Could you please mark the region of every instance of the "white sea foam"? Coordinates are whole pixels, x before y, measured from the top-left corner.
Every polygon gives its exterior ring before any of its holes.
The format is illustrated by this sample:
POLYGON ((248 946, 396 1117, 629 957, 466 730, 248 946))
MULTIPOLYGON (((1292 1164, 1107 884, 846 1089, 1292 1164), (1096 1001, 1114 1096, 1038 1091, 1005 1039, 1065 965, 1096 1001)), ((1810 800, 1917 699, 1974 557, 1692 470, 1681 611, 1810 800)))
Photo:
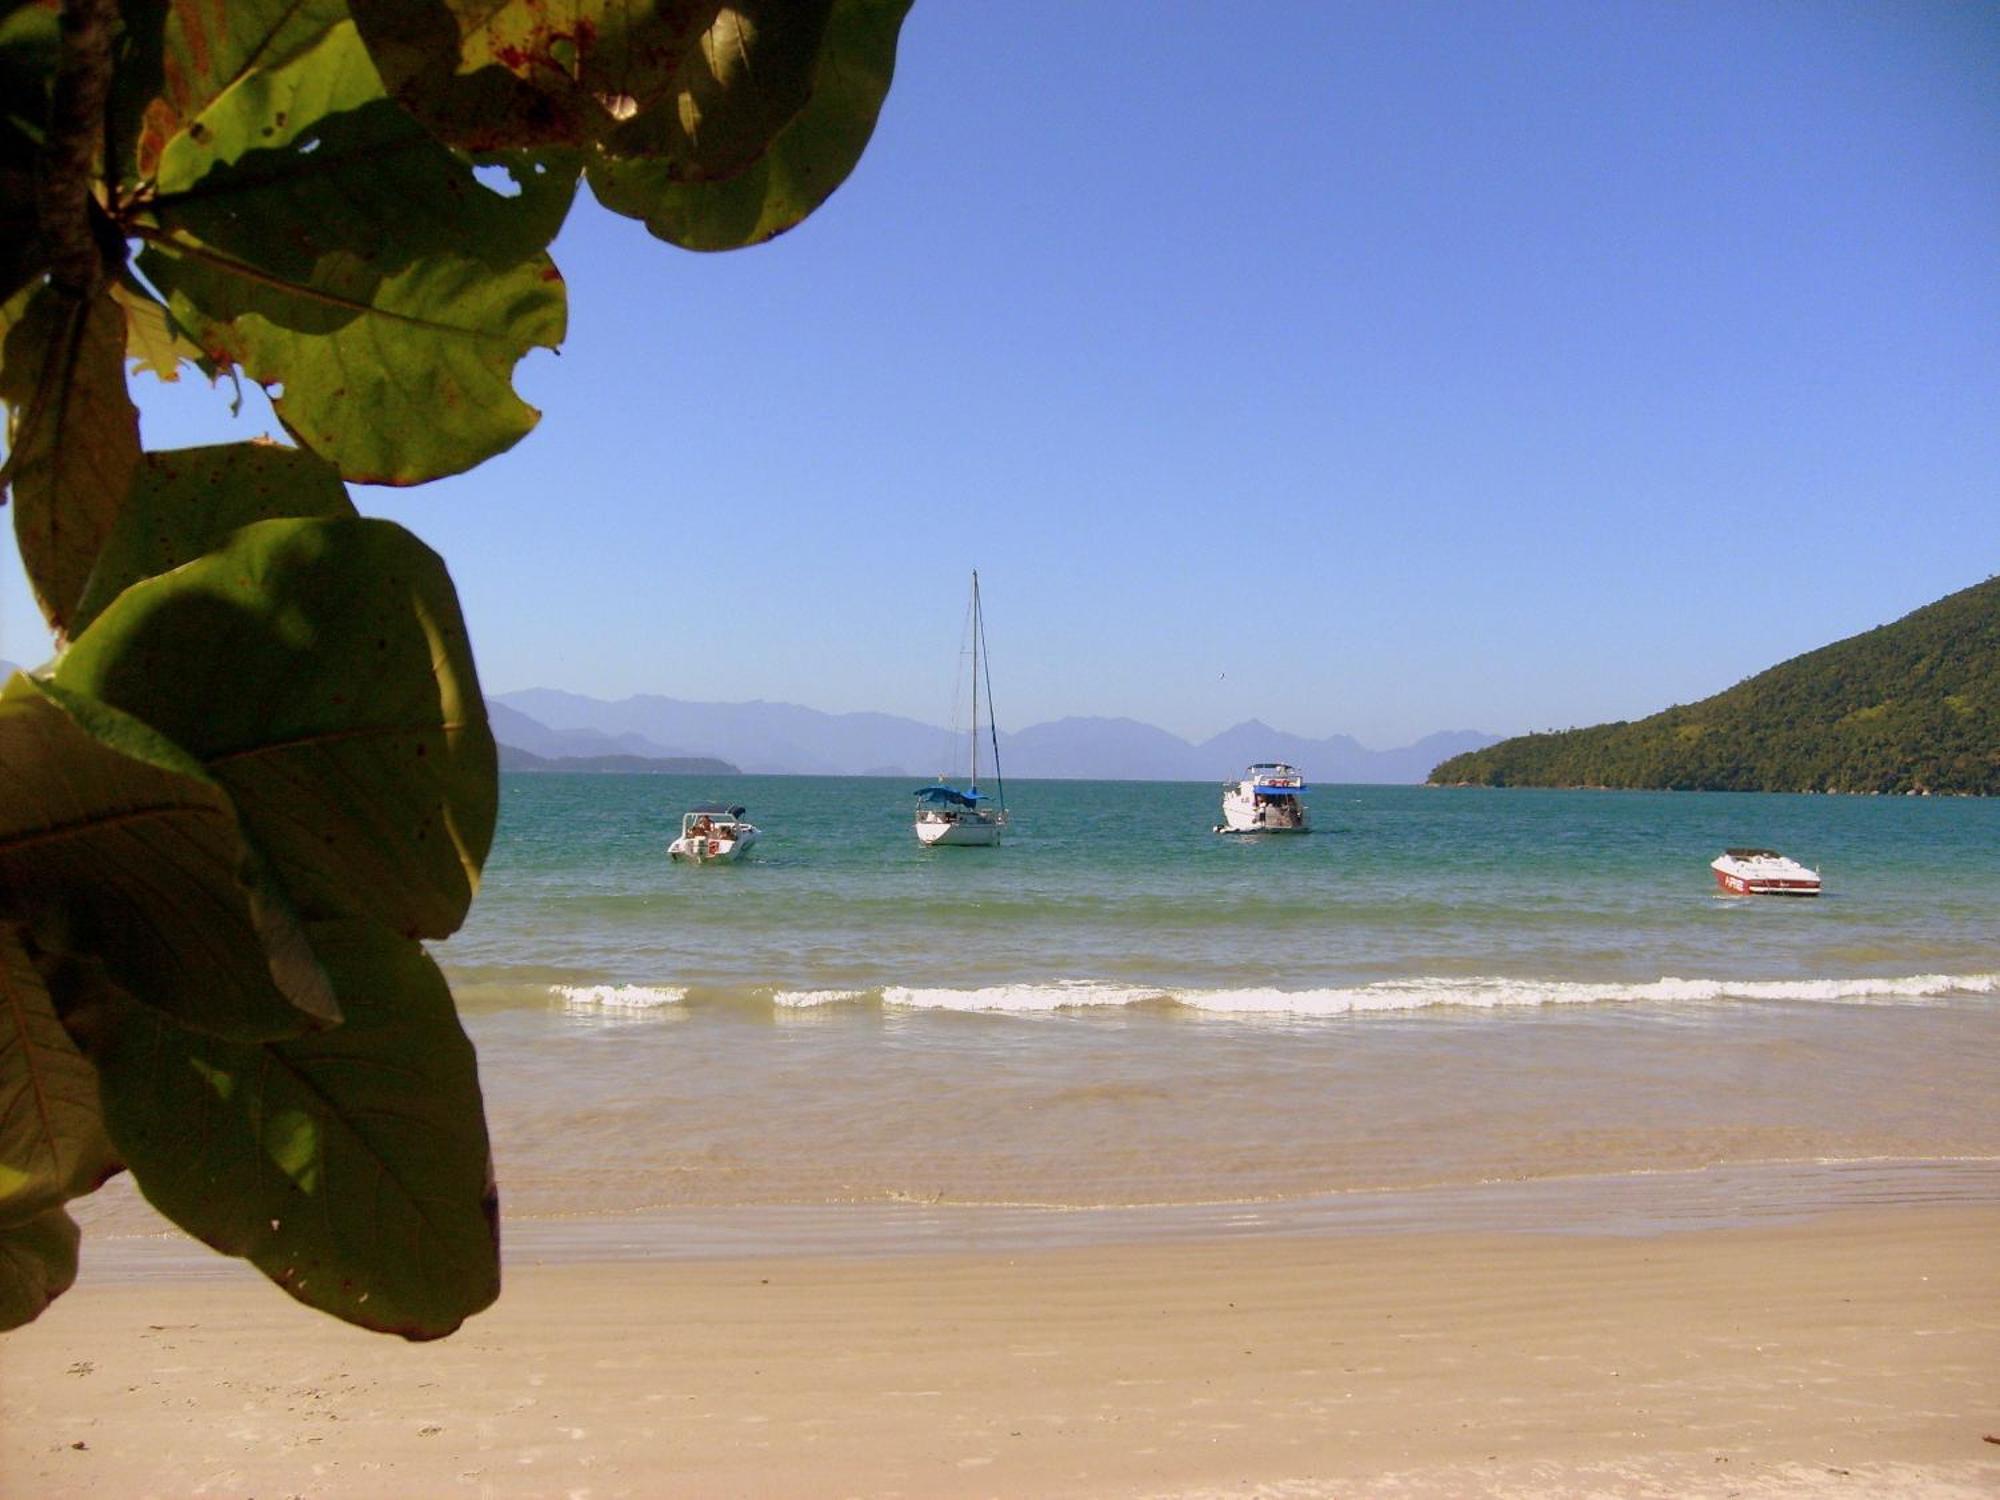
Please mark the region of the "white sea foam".
POLYGON ((869 992, 860 990, 825 989, 821 990, 779 990, 771 996, 771 1003, 778 1008, 809 1008, 853 1002, 865 998, 869 992))
POLYGON ((1330 1015, 1423 1009, 1444 1006, 1476 1009, 1630 1002, 1697 1003, 1731 1001, 1863 1002, 1939 999, 1957 995, 1991 994, 2000 988, 2000 975, 1926 975, 1886 979, 1819 979, 1788 981, 1665 978, 1641 983, 1552 981, 1503 978, 1433 978, 1383 982, 1360 987, 1288 991, 1265 989, 1175 992, 1176 1001, 1192 1008, 1214 1012, 1330 1015))
MULTIPOLYGON (((892 986, 880 989, 786 989, 745 993, 767 995, 773 1009, 803 1010, 867 1002, 878 993, 882 1006, 895 1009, 1030 1014, 1166 1003, 1207 1014, 1252 1017, 1319 1017, 1408 1012, 1449 1007, 1477 1010, 1568 1005, 1776 1002, 1839 1004, 1925 1003, 1956 998, 2000 996, 2000 974, 1932 975, 1774 980, 1665 977, 1649 981, 1572 981, 1490 977, 1424 977, 1380 981, 1364 985, 1286 989, 1274 987, 1204 988, 1141 985, 1078 979, 959 988, 892 986)), ((632 1016, 670 1011, 687 1003, 687 986, 622 984, 589 986, 555 985, 548 990, 571 1013, 632 1016)))
POLYGON ((1710 1003, 1736 1001, 1874 1004, 2000 994, 2000 974, 1954 975, 1932 974, 1905 977, 1781 980, 1663 978, 1640 982, 1539 980, 1496 977, 1433 977, 1385 981, 1359 986, 1289 990, 1270 987, 1207 989, 1138 986, 1079 980, 990 986, 971 989, 890 987, 881 992, 885 1007, 1027 1014, 1069 1009, 1128 1006, 1162 999, 1205 1013, 1232 1015, 1322 1016, 1413 1011, 1444 1007, 1487 1010, 1514 1007, 1632 1003, 1710 1003))
POLYGON ((1080 980, 1063 980, 1048 984, 1024 984, 989 986, 970 990, 892 987, 882 990, 882 1004, 891 1007, 969 1011, 1040 1012, 1071 1008, 1125 1006, 1161 998, 1169 993, 1157 987, 1138 987, 1080 980))
POLYGON ((572 1012, 631 1014, 655 1011, 685 1003, 687 987, 629 985, 569 986, 552 986, 552 992, 572 1012))

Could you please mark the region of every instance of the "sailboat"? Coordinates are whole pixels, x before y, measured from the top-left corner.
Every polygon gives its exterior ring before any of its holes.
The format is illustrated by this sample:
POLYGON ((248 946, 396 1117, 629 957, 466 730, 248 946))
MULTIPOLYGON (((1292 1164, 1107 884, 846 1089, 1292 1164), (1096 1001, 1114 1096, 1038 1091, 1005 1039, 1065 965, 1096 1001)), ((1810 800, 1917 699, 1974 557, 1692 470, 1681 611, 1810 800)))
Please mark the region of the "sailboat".
POLYGON ((1003 779, 1000 773, 997 730, 992 718, 990 671, 986 658, 985 635, 977 570, 972 575, 969 621, 970 638, 971 712, 969 743, 969 775, 963 788, 949 783, 944 777, 916 791, 915 834, 924 845, 997 846, 1007 820, 1003 779), (979 789, 980 695, 983 677, 986 694, 986 711, 997 797, 990 797, 979 789))

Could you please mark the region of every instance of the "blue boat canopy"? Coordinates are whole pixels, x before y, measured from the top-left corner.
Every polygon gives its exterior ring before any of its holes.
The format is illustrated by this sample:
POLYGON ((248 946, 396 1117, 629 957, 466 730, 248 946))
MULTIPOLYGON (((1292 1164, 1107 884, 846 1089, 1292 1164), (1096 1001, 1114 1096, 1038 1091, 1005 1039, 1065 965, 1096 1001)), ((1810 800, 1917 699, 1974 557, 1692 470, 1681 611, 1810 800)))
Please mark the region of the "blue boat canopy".
POLYGON ((1252 789, 1256 794, 1276 796, 1297 796, 1309 790, 1303 783, 1295 785, 1275 785, 1257 782, 1252 789))
POLYGON ((975 789, 967 791, 941 784, 934 784, 917 789, 914 795, 921 801, 969 807, 984 799, 985 795, 975 789))

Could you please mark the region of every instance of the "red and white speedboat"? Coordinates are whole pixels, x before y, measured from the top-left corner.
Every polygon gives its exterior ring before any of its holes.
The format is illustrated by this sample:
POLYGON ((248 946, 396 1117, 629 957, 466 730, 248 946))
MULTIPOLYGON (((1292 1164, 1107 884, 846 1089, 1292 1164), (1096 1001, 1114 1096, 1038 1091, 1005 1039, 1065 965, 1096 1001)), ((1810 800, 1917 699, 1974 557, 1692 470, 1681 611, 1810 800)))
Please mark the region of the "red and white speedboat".
POLYGON ((1819 873, 1774 850, 1755 848, 1731 848, 1710 863, 1719 887, 1726 892, 1739 895, 1758 894, 1797 896, 1818 896, 1822 887, 1819 873))

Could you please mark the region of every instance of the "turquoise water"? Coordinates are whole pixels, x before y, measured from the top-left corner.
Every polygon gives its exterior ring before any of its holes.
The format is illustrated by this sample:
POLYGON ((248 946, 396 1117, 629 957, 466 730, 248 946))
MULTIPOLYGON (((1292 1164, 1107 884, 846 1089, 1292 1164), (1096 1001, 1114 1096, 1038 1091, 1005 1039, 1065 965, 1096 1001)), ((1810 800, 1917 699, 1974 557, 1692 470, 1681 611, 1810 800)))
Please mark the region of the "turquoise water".
POLYGON ((909 828, 910 787, 890 780, 749 777, 713 783, 661 777, 510 776, 497 841, 470 925, 439 951, 477 1044, 508 1212, 518 1221, 616 1220, 641 1239, 704 1214, 848 1211, 985 1213, 1242 1204, 1315 1223, 1335 1199, 1422 1224, 1467 1192, 1590 1183, 1582 1215, 1657 1206, 1668 1182, 1703 1215, 1858 1191, 1885 1203, 2000 1192, 2000 802, 1324 787, 1313 791, 1310 837, 1217 837, 1218 785, 1048 782, 1009 786, 1013 825, 1000 849, 922 849, 909 828), (1718 895, 1707 860, 1739 843, 1771 844, 1823 869, 1827 893, 1813 901, 1718 895), (741 866, 674 866, 664 855, 685 805, 723 797, 746 804, 765 838, 741 866))
POLYGON ((910 832, 908 787, 885 779, 748 777, 711 783, 663 776, 508 776, 498 838, 472 922, 442 953, 469 1005, 536 1002, 554 985, 693 991, 686 999, 917 991, 904 1004, 982 990, 986 1009, 1087 1001, 1052 987, 1093 983, 1105 1003, 1140 1003, 1153 994, 1213 1007, 1261 1003, 1301 1010, 1596 998, 1595 986, 1629 987, 1673 979, 1734 986, 1781 981, 1840 989, 1938 974, 1979 978, 2000 970, 2000 803, 1962 800, 1323 787, 1311 795, 1315 832, 1306 838, 1215 837, 1218 787, 1204 784, 1029 782, 1009 788, 1013 823, 1000 849, 921 849, 910 832), (1720 897, 1706 863, 1727 844, 1771 844, 1822 870, 1827 890, 1816 902, 1720 897), (722 795, 747 806, 764 839, 739 867, 674 867, 663 856, 685 805, 722 795))
MULTIPOLYGON (((1319 787, 1310 837, 1216 837, 1217 785, 1048 782, 1010 785, 1013 826, 1000 849, 922 849, 911 834, 909 785, 882 779, 508 776, 497 841, 469 925, 438 950, 477 1048, 504 1203, 520 1243, 649 1256, 752 1241, 766 1249, 1036 1242, 1275 1225, 1691 1226, 1842 1207, 2000 1199, 2000 801, 1319 787), (1727 844, 1770 844, 1824 870, 1826 893, 1813 901, 1721 897, 1706 863, 1727 844), (741 866, 675 866, 664 854, 684 806, 723 797, 746 804, 765 838, 741 866)), ((134 1197, 101 1192, 89 1205, 95 1234, 155 1223, 134 1197)))

